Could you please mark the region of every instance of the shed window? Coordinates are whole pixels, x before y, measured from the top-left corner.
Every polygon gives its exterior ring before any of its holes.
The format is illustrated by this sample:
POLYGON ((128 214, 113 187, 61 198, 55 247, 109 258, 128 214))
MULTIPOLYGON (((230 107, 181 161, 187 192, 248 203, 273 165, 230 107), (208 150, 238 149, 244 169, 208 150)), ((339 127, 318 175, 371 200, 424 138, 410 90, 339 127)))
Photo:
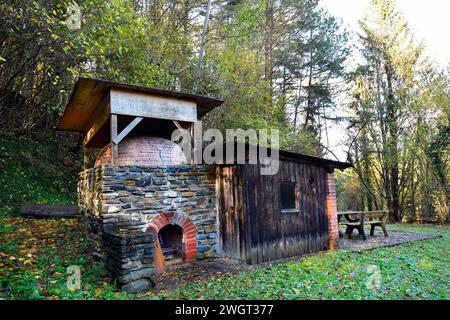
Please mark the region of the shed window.
POLYGON ((280 188, 281 210, 296 210, 295 183, 289 182, 281 182, 280 184, 280 188))

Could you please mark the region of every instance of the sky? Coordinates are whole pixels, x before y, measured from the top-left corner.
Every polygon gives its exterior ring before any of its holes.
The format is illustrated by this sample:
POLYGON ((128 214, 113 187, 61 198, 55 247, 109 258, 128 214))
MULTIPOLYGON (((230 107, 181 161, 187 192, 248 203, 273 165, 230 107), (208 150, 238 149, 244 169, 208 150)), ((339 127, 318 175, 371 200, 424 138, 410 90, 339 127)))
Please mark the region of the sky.
MULTIPOLYGON (((426 46, 427 53, 443 66, 450 62, 450 20, 449 16, 450 12, 450 0, 397 0, 397 7, 407 20, 415 36, 419 40, 423 40, 426 46)), ((369 5, 369 0, 322 0, 322 5, 324 5, 332 15, 342 18, 344 23, 350 30, 354 31, 358 30, 358 21, 366 12, 369 5)))
MULTIPOLYGON (((397 8, 404 16, 408 22, 409 26, 415 37, 419 41, 423 41, 426 49, 426 53, 439 64, 443 68, 450 63, 450 0, 397 0, 397 8)), ((341 18, 348 31, 359 32, 358 22, 368 9, 369 5, 369 0, 322 0, 322 4, 333 16, 341 18)), ((328 129, 329 131, 330 148, 337 157, 342 161, 346 160, 345 148, 342 146, 342 142, 345 138, 345 134, 344 130, 345 124, 338 125, 330 125, 328 129)), ((335 159, 329 155, 328 157, 335 159)))

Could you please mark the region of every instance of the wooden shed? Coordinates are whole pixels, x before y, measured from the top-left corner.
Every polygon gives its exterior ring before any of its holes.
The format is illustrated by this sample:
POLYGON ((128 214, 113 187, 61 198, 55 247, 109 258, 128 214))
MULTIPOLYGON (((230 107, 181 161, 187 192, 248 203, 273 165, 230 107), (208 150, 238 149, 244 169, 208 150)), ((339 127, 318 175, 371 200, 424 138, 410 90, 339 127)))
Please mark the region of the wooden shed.
POLYGON ((219 230, 223 251, 227 256, 254 264, 333 248, 333 240, 338 237, 335 194, 333 173, 334 169, 344 169, 350 167, 350 164, 279 150, 279 171, 274 175, 261 175, 260 164, 239 164, 218 166, 217 173, 217 192, 219 215, 219 230))

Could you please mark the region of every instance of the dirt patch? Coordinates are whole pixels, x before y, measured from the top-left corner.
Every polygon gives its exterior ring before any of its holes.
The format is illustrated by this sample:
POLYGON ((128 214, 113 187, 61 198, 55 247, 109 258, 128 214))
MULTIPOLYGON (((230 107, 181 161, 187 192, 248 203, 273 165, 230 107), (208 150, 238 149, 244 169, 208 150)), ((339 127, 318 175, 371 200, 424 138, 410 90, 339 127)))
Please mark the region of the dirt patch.
POLYGON ((237 272, 250 270, 253 266, 248 265, 244 262, 227 258, 216 258, 212 259, 209 259, 169 266, 163 274, 159 276, 156 282, 155 292, 158 292, 162 290, 168 290, 191 283, 202 282, 200 281, 210 280, 215 277, 223 277, 237 272))
POLYGON ((345 251, 353 251, 368 250, 380 247, 384 247, 393 246, 414 241, 427 239, 439 237, 435 235, 415 233, 410 232, 390 231, 388 229, 388 237, 384 236, 381 230, 375 230, 374 236, 370 236, 370 231, 368 230, 365 231, 367 240, 363 240, 362 236, 358 235, 357 231, 353 232, 352 239, 348 239, 347 235, 345 235, 345 229, 341 229, 342 235, 338 242, 337 246, 340 250, 345 251))

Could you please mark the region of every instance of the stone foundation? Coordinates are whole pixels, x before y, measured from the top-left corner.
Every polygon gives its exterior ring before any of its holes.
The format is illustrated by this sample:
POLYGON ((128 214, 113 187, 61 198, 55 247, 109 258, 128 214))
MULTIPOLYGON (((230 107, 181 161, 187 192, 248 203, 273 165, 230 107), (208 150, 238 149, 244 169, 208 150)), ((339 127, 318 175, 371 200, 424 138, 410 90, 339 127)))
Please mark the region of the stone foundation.
POLYGON ((168 224, 179 225, 183 231, 183 261, 191 261, 215 256, 218 250, 216 240, 215 171, 213 167, 197 165, 153 166, 119 166, 105 165, 82 171, 78 187, 78 206, 85 222, 86 232, 95 245, 96 254, 104 260, 111 275, 117 279, 123 291, 134 292, 146 290, 154 283, 155 264, 154 257, 158 231, 168 224))

